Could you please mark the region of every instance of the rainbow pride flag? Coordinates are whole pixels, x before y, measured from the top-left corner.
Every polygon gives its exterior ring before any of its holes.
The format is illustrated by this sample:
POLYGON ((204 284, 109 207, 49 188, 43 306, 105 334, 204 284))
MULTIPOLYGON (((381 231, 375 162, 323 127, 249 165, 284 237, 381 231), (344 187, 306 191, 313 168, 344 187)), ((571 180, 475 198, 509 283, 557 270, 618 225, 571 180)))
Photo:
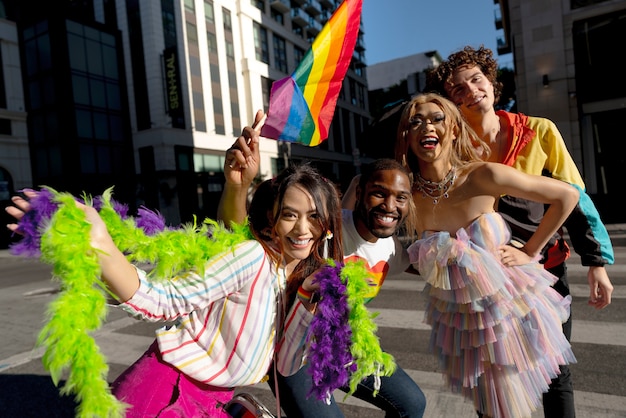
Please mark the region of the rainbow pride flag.
POLYGON ((314 147, 327 139, 330 125, 332 121, 338 95, 351 60, 359 31, 362 5, 362 0, 344 0, 325 25, 314 41, 311 47, 291 76, 275 81, 272 85, 267 119, 261 129, 261 136, 283 141, 299 143, 314 147))

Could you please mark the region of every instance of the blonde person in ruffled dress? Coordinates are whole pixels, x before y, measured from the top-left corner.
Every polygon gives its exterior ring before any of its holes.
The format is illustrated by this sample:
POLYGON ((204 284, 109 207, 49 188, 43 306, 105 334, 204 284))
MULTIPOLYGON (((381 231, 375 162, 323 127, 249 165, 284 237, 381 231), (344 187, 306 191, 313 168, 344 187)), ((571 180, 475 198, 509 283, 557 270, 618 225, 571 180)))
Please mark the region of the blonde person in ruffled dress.
POLYGON ((429 348, 437 357, 448 388, 472 400, 479 415, 493 417, 529 417, 541 404, 542 394, 559 371, 559 365, 577 362, 560 325, 569 315, 570 297, 564 298, 550 287, 556 279, 536 259, 549 238, 562 224, 578 201, 578 191, 569 184, 546 177, 528 175, 502 164, 482 162, 481 153, 487 153, 489 149, 468 126, 452 102, 436 94, 417 95, 406 105, 399 124, 396 158, 411 169, 414 177, 413 197, 417 211, 416 227, 419 239, 409 247, 411 261, 427 284, 425 289, 428 299, 425 321, 432 326, 429 348), (545 203, 549 208, 532 238, 521 249, 509 245, 510 229, 494 208, 503 193, 545 203))

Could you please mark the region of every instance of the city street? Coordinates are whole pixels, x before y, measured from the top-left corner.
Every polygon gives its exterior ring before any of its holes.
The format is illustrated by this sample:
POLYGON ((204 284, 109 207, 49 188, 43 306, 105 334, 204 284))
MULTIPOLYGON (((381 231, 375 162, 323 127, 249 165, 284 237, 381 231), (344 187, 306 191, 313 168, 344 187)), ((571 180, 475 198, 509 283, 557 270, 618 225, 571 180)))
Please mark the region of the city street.
MULTIPOLYGON (((14 257, 0 250, 0 312, 2 319, 0 330, 3 340, 0 349, 0 417, 73 417, 75 404, 70 398, 61 397, 41 363, 42 350, 33 347, 45 320, 46 306, 58 296, 58 285, 50 279, 50 267, 33 260, 14 257)), ((616 254, 616 263, 606 268, 615 287, 612 304, 601 312, 587 306, 588 290, 586 275, 587 269, 581 266, 577 256, 573 255, 568 264, 569 279, 573 297, 572 309, 574 319, 572 344, 578 363, 571 366, 575 387, 577 415, 582 418, 601 418, 626 417, 626 287, 626 226, 611 232, 616 254)), ((423 389, 427 397, 426 417, 476 417, 472 406, 459 395, 452 394, 441 388, 442 377, 436 370, 436 362, 427 352, 429 329, 422 321, 425 302, 421 292, 424 282, 417 276, 406 274, 386 279, 379 296, 369 306, 370 310, 380 313, 376 320, 382 345, 423 389)), ((123 370, 140 356, 153 340, 155 325, 139 322, 114 309, 110 309, 106 324, 94 335, 110 366, 108 377, 110 382, 123 370)), ((385 416, 381 411, 353 398, 343 399, 343 393, 337 391, 335 395, 347 417, 372 418, 385 416)), ((266 382, 244 390, 255 393, 271 410, 275 410, 275 401, 266 382)), ((538 411, 532 418, 544 417, 542 411, 538 411)))

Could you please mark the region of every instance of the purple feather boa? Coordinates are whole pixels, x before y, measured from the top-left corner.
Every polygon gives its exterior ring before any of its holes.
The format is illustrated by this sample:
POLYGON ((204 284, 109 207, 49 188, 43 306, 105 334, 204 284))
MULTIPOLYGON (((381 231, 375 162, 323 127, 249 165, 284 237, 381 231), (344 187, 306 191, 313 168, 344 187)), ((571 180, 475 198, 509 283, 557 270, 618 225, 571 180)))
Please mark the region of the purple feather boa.
MULTIPOLYGON (((58 204, 54 200, 54 196, 51 190, 46 188, 42 188, 36 197, 30 200, 31 210, 28 211, 19 222, 17 231, 22 237, 19 241, 11 244, 9 248, 12 255, 20 255, 30 257, 39 257, 41 254, 40 250, 41 242, 41 231, 48 223, 58 208, 58 204)), ((134 220, 137 227, 143 229, 146 235, 151 236, 155 235, 163 231, 167 228, 165 219, 159 212, 151 210, 142 206, 138 209, 138 213, 134 220)), ((111 204, 116 213, 123 219, 128 219, 128 206, 124 204, 111 199, 111 204)), ((102 196, 97 196, 94 200, 93 205, 98 211, 102 208, 102 196)), ((84 200, 76 198, 77 201, 84 203, 84 200)))
POLYGON ((310 349, 309 353, 310 373, 313 381, 313 385, 308 395, 313 395, 319 400, 328 401, 333 391, 338 388, 347 385, 350 375, 356 368, 350 350, 352 333, 349 323, 349 309, 346 285, 341 281, 340 274, 342 266, 325 266, 316 275, 316 281, 321 285, 319 290, 321 298, 318 303, 316 315, 311 324, 309 332, 310 349))
POLYGON ((30 257, 39 257, 41 254, 40 250, 41 238, 41 227, 48 224, 53 215, 59 207, 54 201, 52 192, 45 188, 40 190, 37 196, 29 201, 32 209, 25 213, 21 220, 19 221, 17 231, 23 237, 17 242, 11 244, 10 249, 11 253, 15 255, 22 255, 30 257))

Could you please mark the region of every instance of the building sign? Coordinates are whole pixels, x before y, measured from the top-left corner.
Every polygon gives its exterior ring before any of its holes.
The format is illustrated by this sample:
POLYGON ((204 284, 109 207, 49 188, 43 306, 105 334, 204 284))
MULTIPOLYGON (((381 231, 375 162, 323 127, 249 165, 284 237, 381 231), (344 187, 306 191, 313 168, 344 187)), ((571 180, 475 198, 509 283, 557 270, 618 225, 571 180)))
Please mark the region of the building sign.
POLYGON ((178 57, 176 47, 171 47, 164 50, 163 57, 163 62, 165 74, 166 93, 168 113, 172 118, 173 126, 184 128, 184 118, 180 74, 178 62, 178 57))

